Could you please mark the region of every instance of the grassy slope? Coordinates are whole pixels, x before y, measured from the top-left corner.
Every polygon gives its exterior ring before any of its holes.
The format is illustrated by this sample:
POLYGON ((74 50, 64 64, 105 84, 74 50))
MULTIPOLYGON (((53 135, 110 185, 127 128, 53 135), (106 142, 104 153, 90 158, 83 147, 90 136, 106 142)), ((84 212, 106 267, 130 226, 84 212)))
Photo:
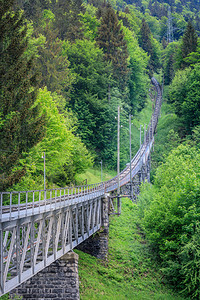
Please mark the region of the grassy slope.
MULTIPOLYGON (((101 166, 99 163, 99 169, 95 168, 97 167, 87 169, 85 173, 76 175, 76 181, 78 182, 82 182, 87 179, 88 184, 91 184, 101 182, 101 166)), ((116 172, 114 171, 108 171, 103 169, 103 181, 106 181, 116 176, 116 172)))
POLYGON ((129 199, 122 199, 122 212, 121 216, 114 216, 110 217, 109 248, 108 262, 99 260, 89 255, 76 250, 79 255, 79 268, 80 290, 81 299, 99 299, 120 300, 126 299, 147 300, 145 299, 181 300, 182 298, 172 294, 172 291, 167 288, 162 282, 162 278, 160 274, 152 260, 152 257, 147 244, 137 228, 137 224, 136 205, 132 203, 129 199))
MULTIPOLYGON (((177 295, 173 295, 171 290, 166 287, 163 282, 159 271, 152 259, 152 255, 144 238, 140 233, 137 227, 137 222, 136 205, 127 199, 123 199, 122 204, 122 214, 118 217, 115 216, 110 218, 109 249, 108 263, 101 261, 87 254, 77 251, 79 255, 79 265, 80 287, 81 299, 121 299, 140 299, 144 300, 149 299, 158 299, 162 300, 175 299, 184 299, 177 295)), ((176 116, 170 111, 170 107, 164 102, 162 108, 161 119, 160 117, 157 132, 155 139, 155 150, 153 154, 153 160, 154 170, 159 163, 163 160, 158 158, 163 156, 164 151, 168 152, 166 148, 168 143, 167 136, 171 128, 176 130, 177 126, 176 116)), ((152 111, 152 103, 149 101, 146 107, 141 113, 134 117, 132 129, 132 140, 134 153, 136 153, 139 146, 139 130, 140 124, 147 123, 150 119, 152 111)), ((94 175, 92 182, 100 178, 100 171, 96 178, 94 175)), ((95 174, 90 172, 90 177, 95 174)))

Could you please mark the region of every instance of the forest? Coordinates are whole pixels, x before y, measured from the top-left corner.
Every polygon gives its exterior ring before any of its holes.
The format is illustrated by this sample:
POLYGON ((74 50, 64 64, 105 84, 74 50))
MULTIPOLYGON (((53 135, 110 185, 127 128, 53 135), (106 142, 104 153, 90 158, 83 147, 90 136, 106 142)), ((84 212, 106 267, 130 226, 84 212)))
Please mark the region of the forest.
MULTIPOLYGON (((43 189, 43 170, 44 160, 42 156, 45 151, 46 163, 46 184, 47 188, 81 184, 77 176, 92 166, 98 166, 102 160, 104 168, 108 170, 116 170, 117 162, 117 109, 121 106, 121 131, 120 168, 124 168, 129 158, 128 117, 130 113, 133 119, 143 111, 150 101, 151 77, 156 77, 164 87, 164 105, 166 113, 162 129, 156 138, 157 146, 152 154, 151 184, 143 183, 137 206, 139 226, 161 266, 165 279, 183 295, 198 300, 200 295, 200 113, 200 1, 170 0, 109 0, 0 0, 0 191, 43 189)), ((139 141, 132 140, 133 156, 138 149, 139 141)))

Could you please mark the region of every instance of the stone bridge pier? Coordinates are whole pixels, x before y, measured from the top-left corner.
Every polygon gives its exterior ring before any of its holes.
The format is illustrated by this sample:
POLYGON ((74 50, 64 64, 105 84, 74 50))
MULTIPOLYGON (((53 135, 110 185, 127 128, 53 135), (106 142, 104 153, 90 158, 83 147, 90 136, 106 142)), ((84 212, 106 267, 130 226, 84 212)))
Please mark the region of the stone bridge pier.
POLYGON ((16 295, 25 299, 49 299, 62 300, 66 299, 73 300, 79 300, 79 289, 78 266, 78 256, 74 251, 70 251, 61 258, 57 260, 40 272, 31 278, 15 289, 10 292, 11 299, 14 299, 16 295))
MULTIPOLYGON (((22 284, 9 293, 12 300, 16 295, 25 299, 37 299, 41 300, 45 299, 66 300, 79 300, 79 288, 78 265, 78 256, 74 251, 70 251, 59 259, 55 261, 50 265, 22 284)), ((101 212, 102 224, 101 229, 90 237, 80 244, 77 248, 98 258, 102 259, 106 259, 108 250, 108 238, 109 226, 108 203, 108 195, 105 195, 102 199, 101 212)))

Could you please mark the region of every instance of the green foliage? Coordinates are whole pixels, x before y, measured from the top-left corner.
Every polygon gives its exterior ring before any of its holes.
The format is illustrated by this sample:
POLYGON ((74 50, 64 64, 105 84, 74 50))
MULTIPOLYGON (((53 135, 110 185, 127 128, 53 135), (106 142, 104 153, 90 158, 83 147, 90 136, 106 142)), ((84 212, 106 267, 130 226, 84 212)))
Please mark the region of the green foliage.
POLYGON ((45 36, 39 33, 37 37, 32 36, 34 35, 34 31, 33 22, 28 22, 27 25, 27 32, 28 44, 26 50, 25 48, 24 57, 28 60, 29 60, 33 57, 34 57, 38 58, 39 56, 38 52, 40 47, 43 48, 45 44, 46 40, 45 36))
POLYGON ((22 153, 27 151, 41 140, 44 134, 44 128, 45 118, 43 115, 39 116, 38 110, 38 106, 34 105, 36 98, 36 88, 37 84, 36 79, 31 70, 33 63, 32 59, 28 59, 25 54, 27 47, 27 29, 23 15, 19 11, 15 13, 9 10, 14 1, 1 1, 1 10, 0 29, 1 33, 0 40, 0 114, 2 119, 1 124, 0 138, 1 142, 0 165, 1 174, 4 180, 0 182, 0 190, 5 189, 19 181, 25 172, 25 168, 19 170, 13 171, 13 169, 21 157, 22 153))
POLYGON ((29 0, 23 1, 19 0, 15 0, 14 3, 14 9, 19 9, 23 10, 26 18, 30 21, 30 20, 33 21, 34 25, 34 26, 38 26, 40 23, 40 19, 42 16, 42 14, 43 10, 48 9, 50 8, 51 0, 29 0))
POLYGON ((133 299, 140 300, 149 299, 182 300, 182 298, 175 294, 162 283, 162 278, 158 271, 158 267, 153 262, 151 254, 149 251, 149 246, 146 242, 140 229, 137 225, 137 206, 128 199, 122 199, 122 213, 119 217, 115 216, 110 216, 109 239, 109 249, 108 260, 104 262, 93 257, 88 254, 75 250, 79 255, 79 268, 80 290, 80 295, 81 299, 105 299, 109 300, 126 299, 133 299))
POLYGON ((84 37, 89 39, 90 40, 95 40, 97 36, 98 28, 100 24, 99 20, 97 19, 96 14, 97 9, 92 5, 87 5, 86 8, 86 10, 84 14, 82 13, 80 14, 81 18, 81 21, 83 25, 82 27, 84 32, 84 37))
POLYGON ((146 69, 148 61, 148 58, 146 53, 139 47, 138 42, 135 36, 133 36, 133 32, 129 29, 125 27, 123 27, 124 39, 125 39, 127 43, 127 47, 129 55, 129 79, 128 83, 129 89, 130 105, 132 109, 132 113, 143 108, 145 103, 147 91, 147 88, 146 88, 148 80, 146 73, 146 69))
POLYGON ((82 26, 80 19, 80 13, 84 13, 84 7, 82 4, 82 0, 51 0, 52 4, 51 5, 56 18, 55 22, 55 26, 58 31, 58 36, 61 40, 65 40, 74 41, 79 38, 83 38, 83 32, 81 28, 82 26))
POLYGON ((132 31, 136 34, 138 34, 140 30, 140 27, 141 21, 138 17, 136 13, 137 12, 134 6, 129 6, 128 10, 126 14, 127 19, 128 17, 128 23, 129 21, 131 31, 132 31))
MULTIPOLYGON (((79 186, 82 183, 87 181, 87 184, 92 184, 96 183, 101 182, 101 167, 100 163, 90 168, 83 172, 85 173, 77 174, 75 177, 76 182, 79 186)), ((111 179, 116 176, 116 173, 117 172, 106 169, 105 166, 104 161, 102 167, 103 182, 111 179)))
POLYGON ((156 37, 159 41, 160 30, 161 30, 160 26, 159 22, 160 23, 158 19, 152 16, 148 13, 148 10, 146 10, 144 16, 146 22, 147 22, 151 32, 153 35, 155 39, 156 37))
POLYGON ((154 151, 152 152, 151 161, 151 179, 153 180, 154 174, 155 176, 156 168, 162 163, 163 163, 171 150, 179 145, 180 141, 180 139, 177 133, 180 125, 179 121, 177 117, 174 113, 171 112, 166 114, 163 109, 162 117, 159 121, 158 129, 157 130, 157 134, 155 137, 155 142, 154 151))
POLYGON ((200 125, 196 126, 192 131, 192 135, 190 136, 189 134, 187 142, 193 144, 191 145, 195 145, 199 150, 200 148, 200 125))
POLYGON ((198 39, 197 47, 195 52, 193 52, 189 53, 189 55, 183 60, 188 64, 193 65, 197 63, 200 63, 200 39, 198 39))
POLYGON ((26 165, 27 171, 27 176, 25 176, 19 185, 15 186, 15 189, 26 189, 27 184, 31 189, 38 189, 38 186, 42 186, 43 166, 42 154, 45 150, 46 156, 46 173, 49 184, 54 183, 60 186, 64 186, 74 180, 75 174, 80 173, 89 166, 91 165, 91 157, 79 138, 73 134, 73 124, 71 112, 65 112, 64 115, 59 113, 57 106, 57 94, 52 94, 45 88, 44 90, 40 90, 38 96, 37 103, 40 107, 41 114, 45 114, 47 122, 46 127, 46 134, 42 141, 32 148, 23 160, 21 160, 21 165, 26 165))
POLYGON ((141 47, 142 47, 144 51, 148 53, 150 56, 152 52, 151 34, 151 32, 148 24, 147 23, 143 17, 142 22, 139 35, 139 43, 141 47))
MULTIPOLYGON (((78 119, 78 132, 81 137, 87 144, 89 148, 97 153, 99 157, 98 160, 105 157, 108 161, 113 160, 113 136, 113 129, 116 128, 115 116, 117 115, 117 109, 118 101, 114 101, 113 90, 110 91, 110 100, 107 99, 108 82, 111 75, 110 65, 107 65, 103 58, 103 52, 96 46, 96 42, 92 42, 87 40, 78 40, 73 45, 65 41, 63 49, 63 54, 68 56, 70 63, 70 67, 76 78, 71 95, 71 100, 69 104, 78 119)), ((120 93, 119 98, 122 97, 120 93)))
POLYGON ((162 269, 167 279, 184 293, 196 300, 200 294, 199 257, 200 253, 199 238, 200 204, 199 200, 200 196, 200 176, 199 178, 200 171, 199 164, 200 154, 197 149, 182 145, 171 152, 165 163, 157 169, 154 186, 153 188, 149 187, 143 188, 139 199, 140 216, 145 229, 145 233, 153 248, 162 262, 162 269), (145 196, 147 193, 147 199, 145 196))
POLYGON ((159 58, 160 60, 160 48, 159 44, 153 37, 151 33, 151 31, 148 24, 143 17, 142 22, 139 34, 139 44, 142 48, 150 57, 149 63, 148 66, 149 70, 149 74, 152 78, 153 74, 153 71, 155 71, 155 73, 160 66, 159 58))
POLYGON ((40 29, 39 37, 41 36, 45 39, 45 43, 38 48, 37 63, 37 67, 40 74, 40 87, 42 88, 47 85, 48 90, 52 92, 56 92, 62 95, 66 97, 64 98, 69 98, 71 86, 74 79, 69 69, 69 62, 67 58, 62 55, 62 47, 63 43, 57 36, 57 31, 53 28, 55 21, 55 17, 53 13, 49 10, 45 10, 43 14, 43 18, 41 18, 42 27, 40 29))
POLYGON ((126 42, 124 39, 124 35, 114 9, 110 5, 106 5, 104 9, 101 21, 101 24, 98 31, 97 42, 98 45, 103 51, 106 62, 112 63, 113 71, 113 76, 117 81, 119 85, 122 89, 126 86, 128 70, 127 65, 127 61, 128 55, 126 42))
POLYGON ((170 42, 164 50, 163 53, 163 59, 164 77, 165 83, 166 85, 170 84, 173 78, 174 78, 175 72, 174 64, 175 62, 175 55, 177 50, 178 44, 177 42, 172 42, 171 44, 170 42))
POLYGON ((183 69, 190 65, 186 62, 185 58, 191 53, 196 51, 197 47, 197 41, 198 37, 196 32, 191 22, 189 21, 187 25, 186 29, 180 43, 180 45, 177 52, 176 59, 176 68, 179 69, 183 69))
POLYGON ((180 118, 183 125, 186 133, 190 133, 195 126, 199 125, 200 119, 200 112, 199 108, 200 102, 200 68, 199 64, 196 64, 193 69, 188 68, 183 71, 178 71, 175 76, 170 87, 169 98, 171 103, 174 103, 175 111, 180 118))

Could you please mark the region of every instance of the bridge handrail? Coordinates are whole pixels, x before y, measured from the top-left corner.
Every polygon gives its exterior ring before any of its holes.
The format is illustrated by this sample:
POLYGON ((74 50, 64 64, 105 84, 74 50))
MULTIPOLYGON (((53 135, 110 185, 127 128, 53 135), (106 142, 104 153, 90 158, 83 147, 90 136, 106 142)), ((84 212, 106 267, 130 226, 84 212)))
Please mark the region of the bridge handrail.
MULTIPOLYGON (((155 107, 153 114, 147 128, 143 143, 131 161, 131 165, 133 165, 133 167, 131 168, 131 172, 136 165, 136 163, 134 167, 134 162, 136 162, 137 160, 137 165, 139 164, 145 153, 146 149, 146 147, 143 147, 149 145, 154 139, 154 135, 157 125, 158 119, 159 113, 160 115, 160 110, 162 98, 160 85, 159 84, 155 78, 152 78, 152 82, 156 88, 157 92, 155 107), (148 140, 148 144, 147 142, 148 140)), ((126 171, 130 169, 130 165, 127 165, 125 169, 123 169, 120 173, 120 181, 121 181, 127 176, 126 171), (124 177, 121 176, 124 175, 124 177)), ((116 175, 115 177, 110 180, 106 182, 106 187, 110 186, 108 185, 110 184, 116 180, 118 176, 116 175)), ((128 172, 130 175, 130 171, 128 172)))
POLYGON ((104 194, 105 188, 105 182, 100 182, 102 183, 98 183, 87 185, 76 186, 60 188, 56 188, 44 190, 15 191, 3 192, 0 193, 0 222, 4 219, 1 217, 7 213, 7 217, 5 220, 12 220, 12 213, 15 212, 19 218, 22 214, 21 211, 25 211, 25 216, 34 214, 40 212, 42 207, 47 211, 47 206, 51 210, 53 205, 56 207, 63 205, 70 205, 72 201, 78 201, 81 199, 89 200, 92 196, 96 195, 96 196, 104 194), (6 205, 3 205, 3 195, 7 196, 7 202, 10 202, 6 205), (34 212, 34 208, 38 209, 34 212))
MULTIPOLYGON (((23 205, 25 204, 30 207, 32 205, 33 209, 38 205, 47 205, 49 202, 52 203, 52 200, 59 199, 65 202, 67 196, 69 200, 69 198, 75 195, 75 198, 84 192, 85 195, 86 189, 88 194, 99 191, 104 191, 105 192, 108 187, 111 189, 115 189, 116 185, 116 180, 118 176, 116 176, 111 179, 107 181, 101 183, 97 183, 88 185, 75 186, 59 188, 55 188, 43 190, 41 189, 37 190, 21 191, 12 191, 0 192, 0 221, 2 220, 2 216, 5 211, 9 209, 10 216, 11 216, 11 212, 17 208, 18 212, 22 209, 28 209, 23 205), (7 205, 4 205, 5 201, 4 201, 7 196, 7 205), (30 202, 30 193, 32 195, 32 199, 30 202), (15 203, 12 202, 15 197, 15 203), (54 192, 54 197, 51 196, 54 192), (59 193, 59 195, 56 194, 59 193)), ((154 139, 154 135, 156 128, 160 111, 161 101, 162 100, 161 93, 161 89, 158 83, 155 78, 152 78, 152 82, 157 90, 157 95, 156 99, 155 108, 150 121, 148 125, 144 140, 141 146, 131 161, 131 175, 135 167, 137 168, 144 156, 146 152, 151 146, 154 139)), ((130 178, 130 164, 125 169, 120 172, 120 182, 129 175, 130 178)))

